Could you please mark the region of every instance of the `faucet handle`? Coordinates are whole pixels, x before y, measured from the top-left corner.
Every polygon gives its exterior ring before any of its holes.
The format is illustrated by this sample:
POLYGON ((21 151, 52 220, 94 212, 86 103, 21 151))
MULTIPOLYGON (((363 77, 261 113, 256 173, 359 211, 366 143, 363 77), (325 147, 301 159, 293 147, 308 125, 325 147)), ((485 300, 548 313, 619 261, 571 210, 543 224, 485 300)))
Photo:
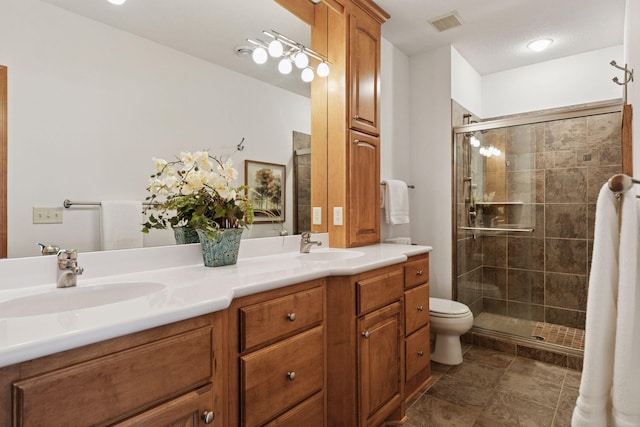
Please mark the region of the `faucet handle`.
POLYGON ((60 249, 57 254, 58 261, 76 261, 77 259, 77 251, 74 249, 60 249))
POLYGON ((307 242, 309 242, 311 237, 311 233, 310 231, 306 231, 301 233, 301 237, 302 241, 307 242))

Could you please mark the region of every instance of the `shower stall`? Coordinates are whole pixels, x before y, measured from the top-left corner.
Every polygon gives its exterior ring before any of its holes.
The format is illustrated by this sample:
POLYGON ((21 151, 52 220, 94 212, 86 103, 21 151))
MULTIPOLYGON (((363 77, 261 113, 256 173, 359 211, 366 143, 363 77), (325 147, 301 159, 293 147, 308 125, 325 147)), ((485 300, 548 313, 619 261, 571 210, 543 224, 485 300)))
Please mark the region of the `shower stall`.
POLYGON ((454 251, 454 298, 469 306, 475 317, 473 332, 495 333, 578 351, 583 350, 588 278, 591 260, 596 200, 601 187, 611 175, 622 172, 621 104, 607 104, 588 108, 556 110, 546 114, 533 114, 454 127, 454 198, 455 238, 454 251))

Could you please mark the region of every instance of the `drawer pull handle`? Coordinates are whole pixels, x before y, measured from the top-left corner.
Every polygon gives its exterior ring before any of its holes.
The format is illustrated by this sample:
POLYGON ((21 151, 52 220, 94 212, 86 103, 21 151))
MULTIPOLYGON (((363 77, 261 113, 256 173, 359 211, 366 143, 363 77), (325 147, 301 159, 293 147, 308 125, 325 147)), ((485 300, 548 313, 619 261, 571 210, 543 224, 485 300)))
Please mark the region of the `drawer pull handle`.
POLYGON ((423 270, 417 270, 416 272, 417 276, 422 276, 424 274, 423 270))
POLYGON ((202 419, 205 424, 209 424, 213 422, 215 418, 215 414, 211 411, 204 411, 202 415, 202 419))
POLYGON ((294 381, 296 377, 296 375, 295 371, 291 371, 287 372, 287 377, 290 381, 294 381))
POLYGON ((420 349, 417 353, 419 357, 423 357, 424 356, 424 352, 421 350, 420 349))
POLYGON ((417 307, 417 310, 421 312, 425 310, 424 309, 423 305, 421 305, 417 307))
POLYGON ((292 313, 288 313, 286 316, 287 319, 292 322, 296 320, 296 315, 293 311, 292 313))
POLYGON ((364 331, 363 333, 362 331, 362 336, 366 339, 368 339, 370 335, 370 332, 368 331, 364 331))

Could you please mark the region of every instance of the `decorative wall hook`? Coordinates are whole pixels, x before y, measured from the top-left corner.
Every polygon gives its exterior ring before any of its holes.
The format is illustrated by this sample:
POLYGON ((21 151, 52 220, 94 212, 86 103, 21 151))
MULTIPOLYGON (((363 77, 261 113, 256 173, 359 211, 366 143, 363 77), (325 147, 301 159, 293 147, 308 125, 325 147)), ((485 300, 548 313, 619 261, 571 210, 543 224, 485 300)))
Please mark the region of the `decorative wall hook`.
POLYGON ((619 85, 624 86, 624 92, 623 99, 625 105, 627 102, 627 84, 634 81, 633 74, 633 69, 629 70, 629 69, 626 63, 624 67, 617 65, 616 61, 612 60, 609 64, 620 70, 624 71, 624 82, 620 82, 619 77, 615 77, 611 80, 615 83, 619 85))
POLYGON ((245 140, 244 136, 241 141, 237 146, 237 150, 239 151, 243 151, 245 147, 244 146, 243 144, 245 140))

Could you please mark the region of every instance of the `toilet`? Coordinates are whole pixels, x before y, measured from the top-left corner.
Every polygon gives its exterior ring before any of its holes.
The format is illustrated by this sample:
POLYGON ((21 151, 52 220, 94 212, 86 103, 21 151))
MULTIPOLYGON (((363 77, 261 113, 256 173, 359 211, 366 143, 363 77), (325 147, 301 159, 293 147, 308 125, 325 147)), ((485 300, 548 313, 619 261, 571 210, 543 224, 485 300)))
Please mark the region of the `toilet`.
POLYGON ((472 313, 468 306, 462 303, 450 300, 435 298, 429 298, 430 308, 431 333, 435 336, 435 347, 431 354, 431 360, 440 363, 448 365, 454 365, 461 364, 463 360, 461 348, 460 336, 465 333, 472 327, 474 318, 472 313))

